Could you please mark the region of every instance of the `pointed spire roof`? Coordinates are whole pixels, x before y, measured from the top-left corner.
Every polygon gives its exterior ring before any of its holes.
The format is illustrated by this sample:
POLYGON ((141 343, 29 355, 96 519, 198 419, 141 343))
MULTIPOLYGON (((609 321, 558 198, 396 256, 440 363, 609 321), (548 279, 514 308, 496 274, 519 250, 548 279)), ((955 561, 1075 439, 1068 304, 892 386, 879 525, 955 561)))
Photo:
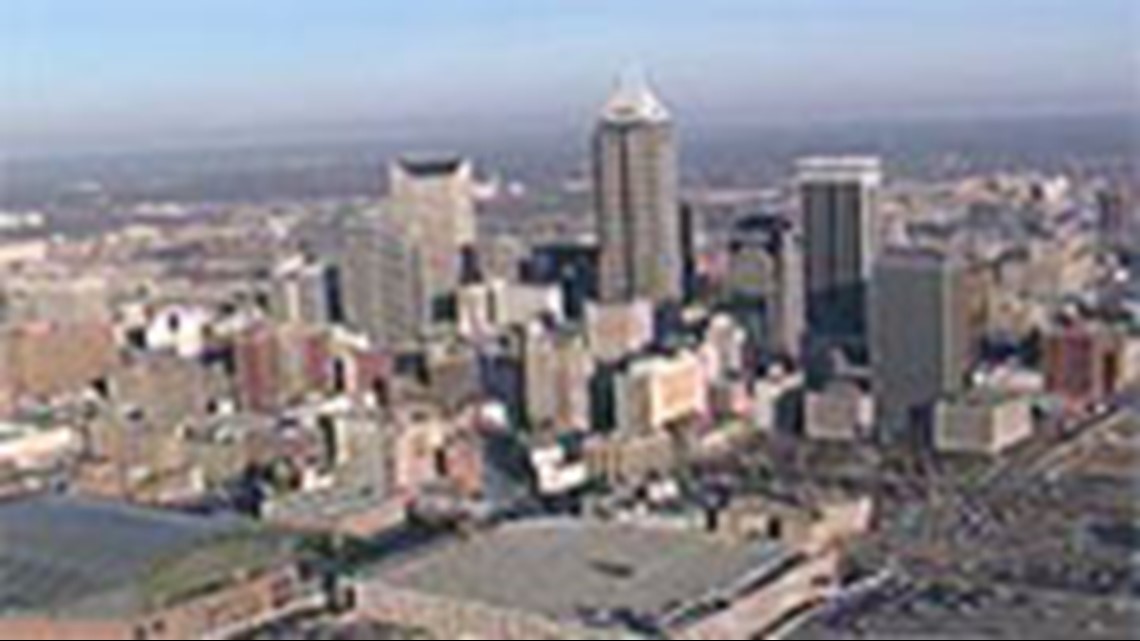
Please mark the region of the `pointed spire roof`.
POLYGON ((644 74, 638 71, 628 71, 621 75, 614 89, 603 108, 601 116, 604 121, 619 123, 642 122, 668 122, 671 117, 669 111, 651 87, 644 74))

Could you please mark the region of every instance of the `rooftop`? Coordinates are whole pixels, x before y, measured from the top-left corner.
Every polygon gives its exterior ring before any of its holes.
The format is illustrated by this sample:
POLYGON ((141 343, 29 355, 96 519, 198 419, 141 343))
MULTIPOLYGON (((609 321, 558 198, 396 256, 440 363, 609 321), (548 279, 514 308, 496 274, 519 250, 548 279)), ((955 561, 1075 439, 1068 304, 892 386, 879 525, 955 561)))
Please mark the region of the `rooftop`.
POLYGON ((857 182, 871 186, 876 186, 881 183, 883 170, 881 158, 872 156, 820 156, 800 159, 797 163, 797 173, 801 183, 824 182, 857 182))
POLYGON ((669 111, 644 78, 630 75, 622 77, 604 106, 601 117, 604 122, 623 124, 643 122, 650 123, 664 123, 669 121, 671 117, 669 111))
POLYGON ((260 530, 240 519, 197 516, 61 495, 46 495, 0 502, 0 614, 29 611, 110 616, 140 612, 170 602, 234 573, 235 568, 263 567, 288 553, 284 538, 260 530))
POLYGON ((631 621, 646 627, 666 627, 719 597, 733 595, 741 585, 777 572, 794 557, 786 548, 770 542, 732 543, 700 533, 651 528, 642 526, 561 519, 551 519, 514 524, 441 549, 429 555, 381 569, 379 579, 398 588, 529 612, 554 620, 610 628, 632 628, 631 621))
POLYGON ((424 154, 420 155, 407 155, 399 158, 398 163, 405 172, 414 176, 424 178, 449 176, 458 172, 462 169, 466 162, 464 158, 458 155, 450 154, 424 154))

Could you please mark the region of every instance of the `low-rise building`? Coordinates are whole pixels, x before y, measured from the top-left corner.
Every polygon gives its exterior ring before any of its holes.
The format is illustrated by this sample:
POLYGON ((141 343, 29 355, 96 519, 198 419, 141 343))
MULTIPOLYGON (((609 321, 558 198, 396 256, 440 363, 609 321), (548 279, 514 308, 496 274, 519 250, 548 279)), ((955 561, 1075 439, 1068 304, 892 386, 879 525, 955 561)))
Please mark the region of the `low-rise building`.
POLYGON ((636 361, 620 374, 615 387, 616 422, 619 430, 632 431, 655 431, 689 419, 707 415, 709 407, 709 392, 705 370, 699 357, 693 352, 683 351, 674 355, 649 357, 636 361))
POLYGON ((126 504, 53 496, 0 501, 0 639, 194 639, 227 638, 325 604, 319 585, 302 571, 295 540, 236 519, 205 517, 133 507, 126 504))
POLYGON ((596 359, 604 363, 611 363, 620 361, 646 349, 654 339, 654 319, 653 306, 646 300, 637 300, 629 302, 599 303, 586 305, 585 322, 589 346, 596 359))
POLYGON ((590 479, 590 469, 585 456, 585 434, 573 433, 562 434, 546 433, 538 438, 530 447, 528 456, 537 491, 541 496, 548 497, 564 495, 580 489, 587 485, 590 479))
POLYGON ((940 402, 936 409, 934 442, 937 450, 948 453, 997 455, 1032 436, 1034 428, 1031 406, 1028 397, 985 390, 976 390, 940 402))
POLYGON ((810 495, 745 495, 735 498, 716 515, 716 529, 718 533, 737 539, 767 538, 814 556, 834 547, 841 547, 854 541, 872 528, 874 505, 870 497, 833 493, 810 495))
POLYGON ((874 423, 874 400, 870 395, 854 383, 836 382, 821 390, 814 390, 807 393, 804 403, 804 418, 805 434, 813 440, 830 441, 853 441, 866 439, 871 436, 874 423))
POLYGON ((667 431, 645 432, 620 431, 590 439, 585 446, 585 457, 591 478, 599 479, 614 485, 639 482, 650 476, 670 472, 677 466, 678 454, 675 438, 667 431))
POLYGON ((457 294, 457 320, 459 335, 471 338, 492 336, 514 326, 519 326, 540 318, 547 318, 560 322, 565 316, 562 290, 556 286, 528 284, 499 280, 465 286, 457 294))
POLYGON ((532 639, 758 639, 790 613, 825 599, 837 582, 839 556, 834 551, 811 558, 770 540, 732 542, 706 533, 591 521, 550 519, 511 524, 382 568, 359 584, 357 602, 362 617, 422 629, 441 638, 532 639))
POLYGON ((1049 330, 1044 339, 1043 354, 1047 389, 1074 407, 1079 408, 1097 403, 1118 391, 1123 382, 1126 340, 1123 334, 1111 327, 1092 324, 1077 324, 1049 330))
POLYGON ((19 471, 30 471, 48 469, 76 456, 81 452, 83 446, 80 434, 69 426, 62 425, 39 426, 20 423, 0 423, 0 468, 7 468, 19 471))

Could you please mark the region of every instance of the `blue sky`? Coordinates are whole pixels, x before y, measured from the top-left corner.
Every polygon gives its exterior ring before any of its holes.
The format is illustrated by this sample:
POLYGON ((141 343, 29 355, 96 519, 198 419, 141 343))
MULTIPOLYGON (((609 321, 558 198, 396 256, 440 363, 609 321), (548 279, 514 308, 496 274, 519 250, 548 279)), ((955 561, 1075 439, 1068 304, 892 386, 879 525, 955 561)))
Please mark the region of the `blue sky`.
POLYGON ((558 122, 587 117, 619 71, 633 63, 646 68, 677 111, 695 118, 767 120, 953 113, 1125 109, 1137 95, 1140 0, 416 0, 0 0, 0 145, 122 136, 187 136, 248 128, 282 128, 356 122, 444 124, 467 118, 481 123, 558 122))

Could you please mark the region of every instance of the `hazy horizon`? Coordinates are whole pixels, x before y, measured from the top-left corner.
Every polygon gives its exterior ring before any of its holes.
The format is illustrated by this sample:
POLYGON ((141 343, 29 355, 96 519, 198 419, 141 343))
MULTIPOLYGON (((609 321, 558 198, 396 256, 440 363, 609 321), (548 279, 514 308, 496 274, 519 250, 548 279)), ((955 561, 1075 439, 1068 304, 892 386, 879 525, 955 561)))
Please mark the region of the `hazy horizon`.
POLYGON ((313 3, 290 0, 151 2, 144 0, 12 0, 0 7, 0 151, 15 153, 176 146, 355 134, 355 128, 378 127, 395 136, 478 127, 489 131, 573 128, 595 111, 619 71, 633 63, 644 68, 679 115, 692 121, 783 125, 885 118, 961 118, 1050 114, 1135 113, 1137 94, 1136 4, 1128 0, 958 0, 954 2, 713 0, 703 2, 568 0, 444 0, 418 5, 342 0, 313 3))

